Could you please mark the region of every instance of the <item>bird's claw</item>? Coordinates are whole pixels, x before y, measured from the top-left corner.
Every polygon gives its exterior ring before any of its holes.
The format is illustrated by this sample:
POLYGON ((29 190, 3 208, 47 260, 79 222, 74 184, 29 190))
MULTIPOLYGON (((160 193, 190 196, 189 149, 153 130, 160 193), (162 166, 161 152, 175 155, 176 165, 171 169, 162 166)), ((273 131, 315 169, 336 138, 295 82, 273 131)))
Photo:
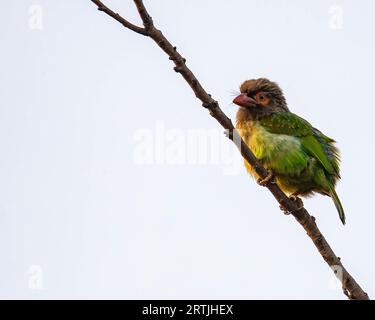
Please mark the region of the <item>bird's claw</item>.
POLYGON ((268 172, 267 176, 263 179, 259 179, 258 178, 257 183, 262 186, 266 186, 269 181, 273 181, 274 177, 274 175, 272 171, 273 170, 268 170, 268 172))
POLYGON ((297 210, 297 211, 303 208, 304 205, 302 199, 295 195, 292 195, 288 198, 290 199, 296 203, 298 207, 297 210))
POLYGON ((290 213, 290 212, 283 204, 280 204, 280 207, 279 205, 281 212, 282 210, 285 215, 289 215, 290 213))
MULTIPOLYGON (((304 205, 303 202, 299 197, 295 195, 292 195, 288 198, 292 201, 296 203, 298 207, 295 211, 298 211, 303 208, 304 205)), ((280 204, 280 209, 283 211, 285 215, 289 215, 291 212, 290 210, 286 208, 283 204, 280 204)))

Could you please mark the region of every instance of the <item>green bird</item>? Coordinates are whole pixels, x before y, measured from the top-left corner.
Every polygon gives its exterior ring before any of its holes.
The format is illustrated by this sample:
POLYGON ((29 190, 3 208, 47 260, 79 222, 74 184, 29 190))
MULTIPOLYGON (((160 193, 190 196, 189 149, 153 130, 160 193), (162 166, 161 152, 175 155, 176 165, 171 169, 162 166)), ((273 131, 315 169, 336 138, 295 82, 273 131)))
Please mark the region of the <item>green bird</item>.
POLYGON ((309 196, 315 193, 326 195, 332 198, 343 224, 345 224, 345 215, 343 207, 335 190, 336 183, 340 178, 339 168, 340 156, 334 140, 315 128, 306 120, 289 111, 283 92, 277 84, 265 78, 246 80, 240 87, 240 94, 232 101, 240 107, 236 116, 236 126, 241 137, 253 152, 256 157, 271 174, 265 179, 261 180, 249 163, 245 159, 245 165, 249 173, 262 184, 273 178, 279 187, 289 196, 293 199, 299 199, 298 196, 309 196))

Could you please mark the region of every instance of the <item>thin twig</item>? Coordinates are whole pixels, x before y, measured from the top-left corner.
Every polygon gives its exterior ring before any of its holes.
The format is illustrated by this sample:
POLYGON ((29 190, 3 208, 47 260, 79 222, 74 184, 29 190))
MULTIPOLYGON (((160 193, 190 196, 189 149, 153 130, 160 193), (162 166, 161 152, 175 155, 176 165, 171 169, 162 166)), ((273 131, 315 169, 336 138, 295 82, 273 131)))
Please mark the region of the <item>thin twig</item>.
MULTIPOLYGON (((190 69, 186 66, 186 60, 159 30, 155 27, 152 19, 144 5, 142 0, 133 0, 136 6, 143 23, 144 28, 134 25, 107 7, 100 0, 90 0, 97 5, 99 10, 104 12, 119 22, 125 27, 135 32, 152 38, 156 43, 169 57, 175 64, 174 70, 182 75, 194 92, 196 97, 201 101, 204 107, 208 109, 210 114, 229 132, 228 137, 235 143, 244 159, 252 166, 261 179, 265 179, 268 173, 239 135, 232 122, 224 113, 219 106, 218 102, 211 97, 205 90, 190 69)), ((368 296, 345 268, 330 246, 327 241, 318 228, 314 217, 310 215, 306 209, 287 197, 272 179, 264 184, 270 191, 278 202, 291 213, 304 229, 307 233, 323 258, 330 267, 335 270, 340 270, 341 277, 340 278, 344 294, 350 299, 354 299, 369 300, 368 296)))
POLYGON ((116 13, 103 4, 101 1, 97 0, 91 0, 92 2, 98 6, 98 10, 104 12, 119 22, 125 27, 133 31, 142 35, 147 36, 147 31, 143 28, 135 25, 131 23, 122 17, 117 13, 116 13))

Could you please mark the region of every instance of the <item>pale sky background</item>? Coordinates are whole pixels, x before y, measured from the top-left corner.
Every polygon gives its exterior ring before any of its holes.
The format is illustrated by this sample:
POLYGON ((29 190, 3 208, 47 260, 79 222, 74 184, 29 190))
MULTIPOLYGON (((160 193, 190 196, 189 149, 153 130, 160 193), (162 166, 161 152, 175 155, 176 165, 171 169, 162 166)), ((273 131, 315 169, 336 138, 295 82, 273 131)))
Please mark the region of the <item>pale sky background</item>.
MULTIPOLYGON (((180 75, 173 72, 171 62, 150 40, 127 30, 96 9, 90 1, 64 0, 0 0, 0 149, 0 298, 84 298, 147 299, 342 299, 346 298, 335 284, 333 274, 302 229, 291 216, 283 215, 269 192, 253 182, 243 169, 234 174, 226 174, 227 158, 205 164, 140 164, 135 157, 140 135, 148 131, 154 139, 160 125, 167 134, 165 148, 161 145, 157 151, 165 154, 170 136, 192 129, 218 130, 220 138, 222 131, 202 107, 180 75)), ((279 1, 156 0, 145 2, 156 24, 183 54, 203 85, 221 104, 223 110, 233 119, 237 108, 229 103, 242 80, 263 76, 277 81, 284 90, 290 109, 338 141, 342 156, 342 179, 337 189, 347 213, 347 226, 342 226, 332 202, 328 197, 318 196, 304 201, 307 209, 315 216, 322 231, 350 272, 371 296, 375 297, 375 279, 373 185, 375 174, 372 165, 374 157, 374 106, 375 42, 374 1, 334 1, 279 1)), ((135 22, 139 21, 132 0, 106 0, 107 4, 135 22)), ((241 158, 230 143, 224 140, 222 146, 238 165, 241 158)))

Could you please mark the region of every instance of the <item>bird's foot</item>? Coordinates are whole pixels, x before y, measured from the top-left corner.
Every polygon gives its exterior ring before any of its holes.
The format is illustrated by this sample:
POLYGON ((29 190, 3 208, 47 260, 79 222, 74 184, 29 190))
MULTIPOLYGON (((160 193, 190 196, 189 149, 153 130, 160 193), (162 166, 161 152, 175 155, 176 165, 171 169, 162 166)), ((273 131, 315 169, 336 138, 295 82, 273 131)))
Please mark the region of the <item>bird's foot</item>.
POLYGON ((269 181, 274 182, 274 175, 271 169, 269 169, 268 172, 267 176, 263 179, 259 179, 258 178, 257 183, 262 186, 266 186, 269 181))
MULTIPOLYGON (((304 205, 302 199, 295 195, 291 195, 288 199, 296 203, 297 207, 298 208, 294 211, 298 211, 303 208, 304 205)), ((291 211, 285 207, 283 203, 280 204, 280 209, 285 213, 283 214, 287 215, 291 214, 291 211)))
POLYGON ((285 207, 283 203, 281 203, 280 206, 279 205, 281 212, 282 210, 285 215, 289 215, 291 212, 285 207))
POLYGON ((297 211, 303 208, 304 205, 302 199, 295 195, 292 195, 288 198, 291 200, 295 202, 297 206, 298 207, 296 211, 297 211))

